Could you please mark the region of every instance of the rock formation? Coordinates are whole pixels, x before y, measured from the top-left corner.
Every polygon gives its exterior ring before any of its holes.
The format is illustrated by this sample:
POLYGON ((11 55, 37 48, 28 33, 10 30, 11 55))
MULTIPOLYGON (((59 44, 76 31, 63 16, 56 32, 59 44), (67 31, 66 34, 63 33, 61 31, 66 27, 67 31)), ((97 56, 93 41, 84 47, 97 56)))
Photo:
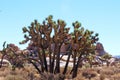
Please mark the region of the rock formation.
POLYGON ((103 44, 99 42, 100 43, 97 43, 96 47, 96 51, 98 54, 98 56, 101 56, 105 54, 106 52, 104 49, 103 44))

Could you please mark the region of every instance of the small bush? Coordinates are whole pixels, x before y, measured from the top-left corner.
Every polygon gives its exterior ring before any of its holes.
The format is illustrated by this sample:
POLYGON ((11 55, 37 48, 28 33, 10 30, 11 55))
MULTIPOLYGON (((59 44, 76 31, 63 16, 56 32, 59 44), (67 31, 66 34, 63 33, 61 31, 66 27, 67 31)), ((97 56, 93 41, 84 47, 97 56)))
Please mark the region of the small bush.
POLYGON ((8 75, 5 77, 5 80, 25 80, 22 76, 18 75, 10 75, 12 74, 8 75))
POLYGON ((64 80, 65 78, 66 77, 62 74, 58 74, 46 73, 42 73, 40 80, 64 80))

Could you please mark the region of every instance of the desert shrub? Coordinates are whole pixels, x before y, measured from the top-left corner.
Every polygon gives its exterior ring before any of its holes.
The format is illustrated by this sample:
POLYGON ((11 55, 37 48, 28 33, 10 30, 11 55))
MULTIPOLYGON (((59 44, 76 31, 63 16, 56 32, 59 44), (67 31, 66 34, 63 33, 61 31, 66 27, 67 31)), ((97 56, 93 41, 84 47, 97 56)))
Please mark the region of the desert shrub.
POLYGON ((100 80, 104 80, 105 79, 105 75, 104 74, 100 74, 100 80))
POLYGON ((1 55, 2 55, 0 63, 0 67, 2 67, 3 59, 5 59, 9 61, 10 62, 9 66, 12 67, 12 70, 15 70, 16 66, 18 68, 23 68, 24 66, 24 61, 22 55, 21 57, 22 51, 20 51, 20 49, 16 46, 14 45, 16 44, 7 44, 7 46, 5 41, 3 44, 3 50, 0 51, 1 55))
POLYGON ((92 78, 96 77, 96 75, 97 75, 95 71, 85 70, 87 71, 82 72, 82 76, 86 77, 85 78, 90 80, 92 78))
POLYGON ((64 80, 65 78, 66 77, 62 74, 55 74, 57 75, 50 73, 45 73, 47 72, 43 73, 42 74, 40 80, 64 80))
POLYGON ((8 68, 1 68, 0 72, 0 76, 3 77, 4 77, 10 74, 10 69, 8 68), (3 70, 2 71, 2 69, 3 69, 3 70))
POLYGON ((116 74, 115 74, 112 76, 113 80, 119 80, 120 78, 120 73, 116 74))
POLYGON ((6 80, 27 80, 25 78, 20 75, 12 75, 10 74, 6 76, 5 79, 6 80))

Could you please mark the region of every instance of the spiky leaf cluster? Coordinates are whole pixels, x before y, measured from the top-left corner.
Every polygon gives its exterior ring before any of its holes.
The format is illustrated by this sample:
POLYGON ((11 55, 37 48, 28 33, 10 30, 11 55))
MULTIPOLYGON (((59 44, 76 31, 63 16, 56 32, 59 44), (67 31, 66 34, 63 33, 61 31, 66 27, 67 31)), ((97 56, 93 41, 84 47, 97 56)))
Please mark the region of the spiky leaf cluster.
POLYGON ((97 32, 94 36, 94 32, 87 29, 86 30, 82 27, 81 26, 81 22, 80 24, 77 20, 74 24, 73 22, 74 32, 70 35, 72 35, 72 41, 73 47, 72 45, 74 51, 75 50, 83 50, 88 52, 86 53, 90 53, 92 50, 93 49, 94 51, 95 47, 95 43, 98 41, 99 37, 98 39, 98 34, 97 32), (76 49, 74 48, 76 43, 77 46, 76 49))
POLYGON ((38 23, 36 19, 34 22, 33 21, 29 27, 23 27, 23 30, 22 28, 24 35, 25 33, 24 38, 26 39, 21 42, 20 43, 20 44, 24 44, 28 42, 28 41, 32 41, 35 45, 39 47, 43 47, 48 48, 48 44, 46 43, 50 43, 48 42, 52 40, 51 39, 56 43, 64 42, 63 41, 64 39, 69 30, 69 28, 65 28, 66 24, 63 20, 59 20, 56 22, 51 19, 53 18, 52 15, 49 15, 51 16, 47 16, 49 17, 45 19, 47 20, 44 20, 42 24, 38 23), (54 31, 53 39, 52 37, 51 36, 50 38, 51 34, 52 31, 54 31))

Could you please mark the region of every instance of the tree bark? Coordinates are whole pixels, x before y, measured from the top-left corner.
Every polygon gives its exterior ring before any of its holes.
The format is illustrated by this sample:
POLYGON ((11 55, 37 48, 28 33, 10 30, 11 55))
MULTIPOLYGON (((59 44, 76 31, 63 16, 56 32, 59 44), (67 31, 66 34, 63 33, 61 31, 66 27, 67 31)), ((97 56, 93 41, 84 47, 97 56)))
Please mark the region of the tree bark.
POLYGON ((66 74, 68 65, 70 58, 72 52, 70 51, 68 54, 68 56, 65 67, 63 73, 64 74, 66 74))
POLYGON ((77 73, 80 61, 81 61, 81 58, 83 53, 82 52, 78 58, 78 59, 77 63, 73 69, 72 79, 73 77, 74 79, 77 75, 77 73))
POLYGON ((45 50, 42 48, 43 59, 46 72, 47 71, 48 73, 47 61, 46 62, 45 50))

